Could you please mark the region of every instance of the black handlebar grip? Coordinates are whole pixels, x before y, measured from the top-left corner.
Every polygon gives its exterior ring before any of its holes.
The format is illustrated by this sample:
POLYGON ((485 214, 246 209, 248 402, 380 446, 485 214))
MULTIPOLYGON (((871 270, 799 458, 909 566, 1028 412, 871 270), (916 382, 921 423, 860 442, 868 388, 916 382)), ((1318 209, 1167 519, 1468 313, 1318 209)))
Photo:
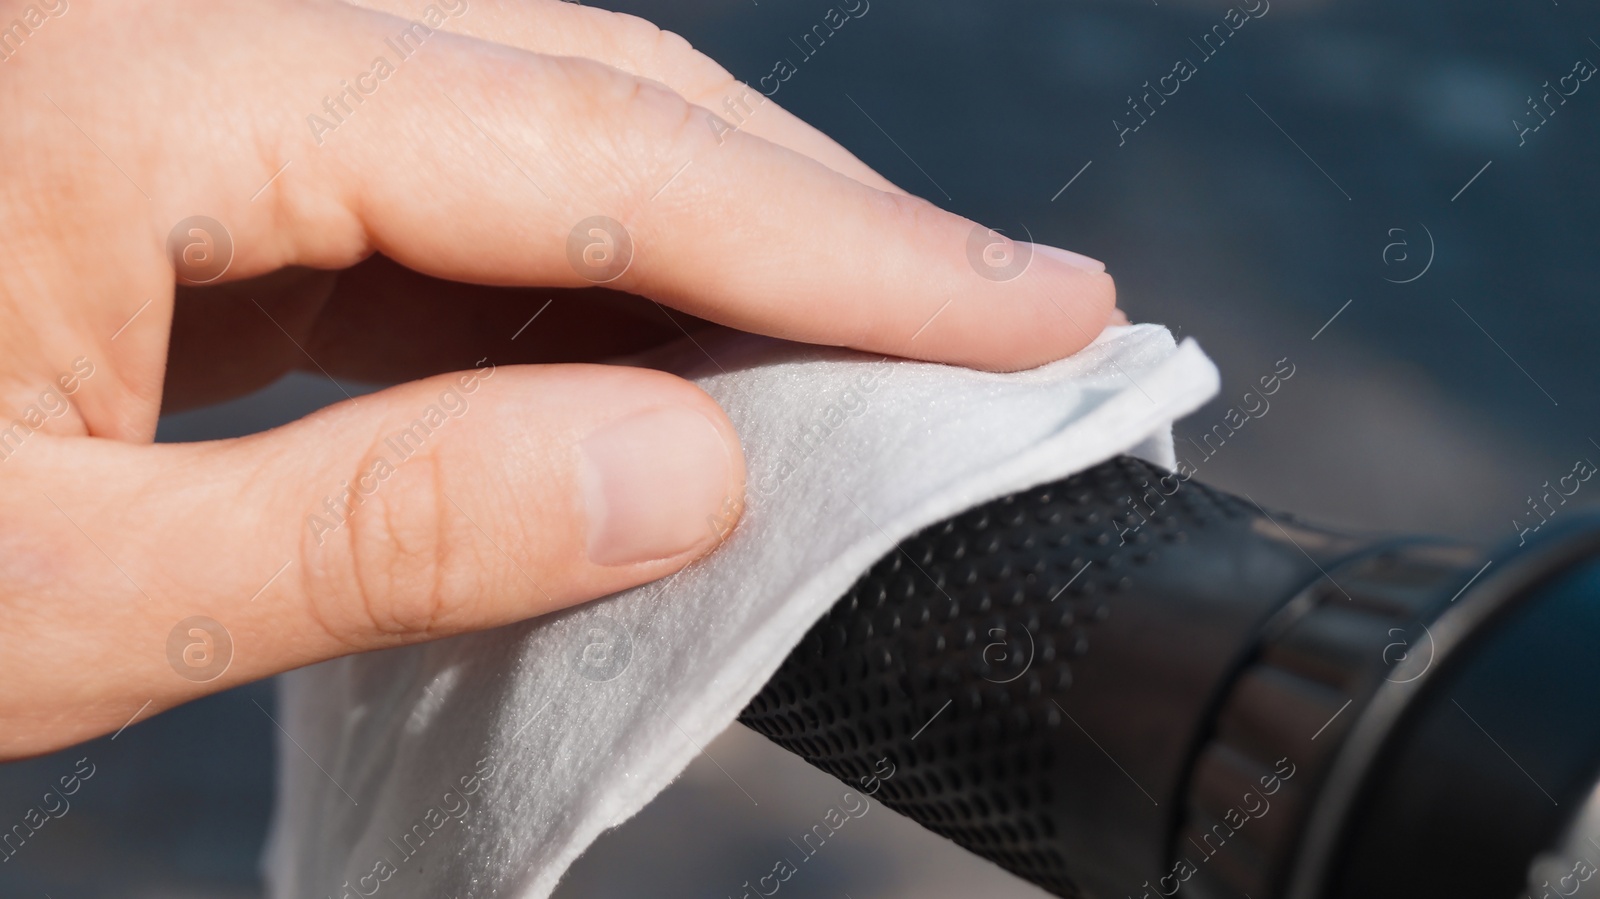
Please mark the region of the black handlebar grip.
MULTIPOLYGON (((1141 461, 1120 457, 1072 477, 988 503, 920 532, 880 560, 812 628, 739 720, 852 786, 894 764, 875 797, 918 823, 1061 897, 1323 896, 1357 807, 1357 789, 1343 787, 1355 753, 1350 736, 1383 715, 1386 684, 1414 699, 1440 652, 1429 629, 1471 583, 1484 559, 1474 548, 1438 541, 1356 538, 1309 526, 1141 461)), ((1526 858, 1504 863, 1520 879, 1526 858)), ((1600 742, 1574 750, 1600 757, 1600 742)))

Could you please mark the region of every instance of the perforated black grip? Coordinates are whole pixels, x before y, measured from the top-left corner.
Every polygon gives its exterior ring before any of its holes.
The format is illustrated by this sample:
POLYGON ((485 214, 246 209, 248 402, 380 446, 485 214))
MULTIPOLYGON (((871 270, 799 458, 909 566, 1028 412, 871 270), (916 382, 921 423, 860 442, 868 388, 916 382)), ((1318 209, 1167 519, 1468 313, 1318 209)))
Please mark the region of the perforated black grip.
MULTIPOLYGON (((1144 462, 1120 457, 1073 477, 991 502, 914 535, 874 565, 809 633, 740 718, 745 724, 851 785, 887 757, 896 768, 875 796, 894 810, 1059 896, 1138 897, 1171 871, 1178 837, 1221 808, 1208 808, 1281 754, 1294 755, 1296 794, 1317 780, 1326 761, 1306 732, 1251 720, 1254 699, 1239 687, 1304 689, 1314 714, 1370 687, 1371 672, 1383 667, 1384 628, 1409 621, 1437 590, 1412 590, 1416 600, 1338 597, 1353 619, 1326 622, 1316 617, 1334 583, 1325 573, 1381 565, 1415 567, 1410 585, 1446 586, 1466 579, 1473 556, 1460 550, 1381 545, 1312 528, 1144 462), (1274 666, 1287 676, 1260 683, 1259 671, 1274 666)), ((1184 896, 1230 895, 1281 875, 1256 861, 1300 816, 1283 813, 1233 843, 1234 867, 1208 862, 1202 879, 1188 878, 1184 896)), ((1340 724, 1319 735, 1323 747, 1337 744, 1340 724)))

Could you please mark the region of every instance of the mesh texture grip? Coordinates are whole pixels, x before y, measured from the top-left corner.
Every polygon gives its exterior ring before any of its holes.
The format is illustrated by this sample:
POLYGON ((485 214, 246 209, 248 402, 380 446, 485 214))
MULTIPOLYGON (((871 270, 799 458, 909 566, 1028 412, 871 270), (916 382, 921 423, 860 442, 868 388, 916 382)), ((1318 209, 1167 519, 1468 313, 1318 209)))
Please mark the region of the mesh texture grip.
POLYGON ((1262 514, 1251 503, 1191 481, 1170 494, 1152 489, 1169 472, 1140 461, 1119 457, 1073 477, 993 501, 917 533, 880 560, 818 621, 739 720, 849 785, 873 774, 875 763, 887 757, 896 767, 876 795, 888 807, 1059 896, 1078 897, 1082 874, 1106 887, 1130 872, 1160 873, 1162 847, 1173 827, 1164 802, 1179 789, 1204 710, 1218 701, 1206 681, 1220 682, 1236 663, 1234 631, 1246 632, 1315 574, 1315 563, 1302 548, 1327 559, 1336 554, 1330 538, 1299 531, 1298 546, 1262 539, 1262 514), (1185 661, 1146 686, 1159 707, 1171 676, 1190 683, 1192 713, 1160 717, 1171 734, 1131 734, 1119 741, 1118 705, 1140 701, 1145 675, 1125 676, 1139 654, 1182 655, 1185 661), (1102 859, 1092 822, 1108 818, 1106 830, 1148 837, 1129 859, 1102 859), (1221 625, 1224 638, 1206 642, 1213 655, 1189 659, 1183 647, 1206 637, 1177 631, 1185 618, 1221 625), (1173 596, 1196 600, 1162 633, 1173 596), (1211 590, 1195 589, 1189 574, 1197 571, 1211 590))

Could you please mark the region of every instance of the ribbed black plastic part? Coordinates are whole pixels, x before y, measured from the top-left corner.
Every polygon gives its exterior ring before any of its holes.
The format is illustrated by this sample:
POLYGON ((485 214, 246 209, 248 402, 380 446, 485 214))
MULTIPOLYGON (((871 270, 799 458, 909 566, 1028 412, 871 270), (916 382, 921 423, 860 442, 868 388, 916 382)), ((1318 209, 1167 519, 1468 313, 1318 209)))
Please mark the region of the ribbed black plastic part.
POLYGON ((740 718, 745 724, 851 785, 887 757, 896 770, 876 794, 886 805, 1047 890, 1065 897, 1136 895, 1171 869, 1171 844, 1187 816, 1182 798, 1234 678, 1258 653, 1263 625, 1283 606, 1340 561, 1369 544, 1315 529, 1140 461, 1120 457, 1073 477, 989 503, 912 536, 868 571, 811 631, 740 718))
POLYGON ((1409 542, 1391 545, 1332 566, 1266 623, 1249 664, 1236 676, 1197 757, 1189 781, 1174 856, 1194 871, 1184 882, 1183 899, 1227 899, 1247 895, 1266 899, 1282 894, 1306 817, 1358 712, 1382 680, 1409 684, 1428 671, 1435 651, 1424 627, 1471 574, 1478 554, 1452 544, 1409 542))
POLYGON ((806 635, 740 720, 851 786, 879 781, 875 796, 907 817, 1059 896, 1293 899, 1510 894, 1524 878, 1530 895, 1557 895, 1599 871, 1583 838, 1600 832, 1600 727, 1590 712, 1600 694, 1600 515, 1580 516, 1491 554, 1440 540, 1350 538, 1312 527, 1140 461, 1119 457, 1073 477, 988 503, 913 535, 873 566, 806 635))
POLYGON ((1366 790, 1366 800, 1329 876, 1333 886, 1322 895, 1343 899, 1409 899, 1419 896, 1553 897, 1594 895, 1600 886, 1599 818, 1600 720, 1600 652, 1600 560, 1593 559, 1561 573, 1506 612, 1496 626, 1476 632, 1478 645, 1422 695, 1366 790))

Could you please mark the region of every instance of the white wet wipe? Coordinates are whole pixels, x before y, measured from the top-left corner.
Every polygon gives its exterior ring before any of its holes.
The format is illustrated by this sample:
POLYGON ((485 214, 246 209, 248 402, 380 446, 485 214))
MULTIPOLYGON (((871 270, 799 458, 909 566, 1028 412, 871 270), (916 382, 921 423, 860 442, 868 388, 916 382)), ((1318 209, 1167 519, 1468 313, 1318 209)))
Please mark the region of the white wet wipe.
POLYGON ((746 511, 721 548, 675 575, 562 613, 488 632, 332 661, 283 676, 277 808, 265 864, 273 897, 511 897, 541 899, 549 895, 567 867, 601 832, 635 814, 677 776, 706 743, 733 722, 808 629, 872 563, 913 532, 984 501, 1072 474, 1123 452, 1172 466, 1171 422, 1198 407, 1219 389, 1216 369, 1192 340, 1176 346, 1166 329, 1147 325, 1112 328, 1074 357, 1020 373, 998 374, 739 335, 681 342, 647 360, 696 381, 725 408, 743 440, 749 475, 746 511))

